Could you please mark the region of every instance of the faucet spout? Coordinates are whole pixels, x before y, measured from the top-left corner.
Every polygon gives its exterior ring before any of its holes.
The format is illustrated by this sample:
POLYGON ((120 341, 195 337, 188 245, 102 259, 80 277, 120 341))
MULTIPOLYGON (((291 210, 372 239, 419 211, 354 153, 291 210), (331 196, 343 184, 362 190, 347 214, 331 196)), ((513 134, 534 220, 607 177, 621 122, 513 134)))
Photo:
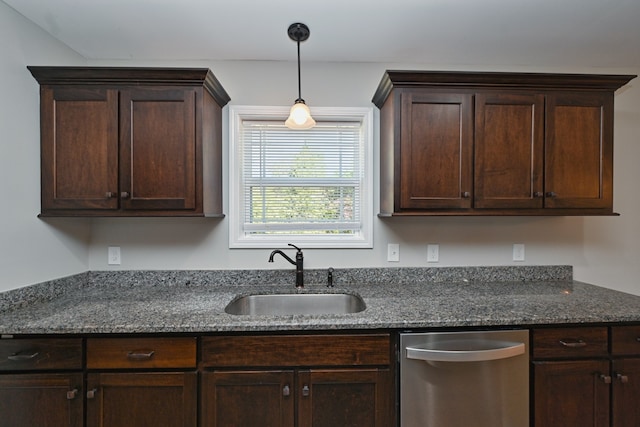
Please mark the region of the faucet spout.
POLYGON ((303 254, 302 250, 293 244, 288 244, 297 250, 295 258, 295 261, 288 256, 280 250, 273 250, 269 257, 268 262, 273 262, 276 254, 280 255, 290 263, 296 267, 296 288, 300 289, 304 287, 304 282, 303 259, 303 254))

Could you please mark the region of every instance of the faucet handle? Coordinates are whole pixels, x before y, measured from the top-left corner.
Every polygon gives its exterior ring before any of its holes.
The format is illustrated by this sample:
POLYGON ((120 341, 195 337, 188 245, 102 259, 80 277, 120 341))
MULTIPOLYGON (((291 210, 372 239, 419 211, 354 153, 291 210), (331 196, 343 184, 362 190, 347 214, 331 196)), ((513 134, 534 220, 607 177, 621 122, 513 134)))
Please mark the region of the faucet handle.
POLYGON ((293 244, 289 243, 288 246, 290 246, 296 249, 298 252, 302 252, 302 250, 300 248, 293 244))
POLYGON ((332 288, 333 286, 333 274, 334 270, 331 266, 328 270, 327 283, 327 287, 332 288))

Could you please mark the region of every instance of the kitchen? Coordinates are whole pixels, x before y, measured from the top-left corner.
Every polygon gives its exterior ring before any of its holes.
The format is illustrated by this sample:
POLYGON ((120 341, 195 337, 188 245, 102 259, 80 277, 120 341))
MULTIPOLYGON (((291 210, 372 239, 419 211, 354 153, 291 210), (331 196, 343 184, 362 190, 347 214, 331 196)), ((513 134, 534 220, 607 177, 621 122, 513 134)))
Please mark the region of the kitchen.
MULTIPOLYGON (((2 214, 2 276, 0 290, 5 291, 90 270, 145 270, 291 269, 287 262, 267 263, 268 249, 228 249, 227 220, 165 218, 39 219, 39 172, 38 85, 25 68, 29 65, 210 66, 237 105, 289 105, 295 96, 295 46, 286 38, 285 29, 290 22, 307 19, 290 11, 273 24, 273 31, 282 35, 281 47, 284 60, 249 61, 216 59, 167 59, 160 57, 105 59, 78 54, 11 9, 6 3, 0 3, 0 26, 4 42, 0 72, 2 76, 3 134, 0 163, 5 185, 5 208, 2 214), (108 246, 120 246, 122 255, 121 266, 106 265, 108 246)), ((620 217, 470 217, 374 219, 374 248, 333 250, 305 249, 305 268, 328 268, 373 267, 522 265, 512 260, 513 243, 525 243, 525 265, 572 265, 575 279, 638 295, 640 231, 637 219, 640 203, 631 197, 640 178, 635 162, 640 156, 637 138, 640 115, 640 93, 634 80, 615 95, 615 190, 614 209, 620 217), (427 243, 440 244, 439 263, 426 263, 427 243), (387 262, 387 243, 400 244, 400 262, 387 262)), ((349 37, 339 39, 344 57, 336 60, 309 61, 314 41, 323 39, 323 31, 309 19, 313 37, 302 46, 303 94, 309 106, 348 106, 371 107, 371 97, 385 69, 424 69, 637 74, 640 69, 636 46, 609 44, 605 53, 590 52, 595 43, 576 46, 585 49, 575 56, 552 52, 550 45, 559 44, 558 39, 511 57, 487 49, 481 57, 469 57, 469 52, 456 46, 434 51, 427 59, 392 61, 347 62, 351 48, 349 37)), ((625 28, 622 39, 639 40, 635 26, 625 28)), ((637 17, 637 9, 631 9, 620 24, 637 17)), ((251 40, 260 40, 260 34, 254 34, 251 40)))

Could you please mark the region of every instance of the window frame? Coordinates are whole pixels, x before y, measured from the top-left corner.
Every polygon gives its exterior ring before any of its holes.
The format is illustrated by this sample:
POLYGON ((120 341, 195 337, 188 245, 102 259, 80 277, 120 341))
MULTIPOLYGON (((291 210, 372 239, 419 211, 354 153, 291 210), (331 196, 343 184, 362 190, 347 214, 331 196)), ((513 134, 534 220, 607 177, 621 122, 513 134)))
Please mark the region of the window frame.
POLYGON ((275 106, 261 106, 229 105, 229 186, 229 248, 269 248, 286 246, 290 242, 306 248, 373 248, 373 108, 361 107, 314 107, 311 112, 316 121, 357 121, 361 123, 363 136, 364 152, 363 164, 364 170, 361 192, 361 231, 355 235, 325 234, 319 235, 301 235, 289 234, 267 235, 248 235, 243 232, 244 218, 244 196, 242 192, 242 155, 239 151, 241 144, 241 128, 243 120, 280 120, 284 121, 289 113, 289 107, 275 106))

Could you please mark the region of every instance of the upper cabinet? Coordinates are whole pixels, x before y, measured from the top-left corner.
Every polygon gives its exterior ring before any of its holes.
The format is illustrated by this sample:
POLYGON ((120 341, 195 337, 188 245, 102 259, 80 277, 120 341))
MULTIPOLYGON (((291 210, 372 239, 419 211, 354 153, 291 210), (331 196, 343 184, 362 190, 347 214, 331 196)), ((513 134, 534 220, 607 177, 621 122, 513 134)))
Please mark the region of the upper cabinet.
POLYGON ((28 67, 41 86, 41 216, 222 216, 222 109, 231 99, 209 69, 68 67, 28 67))
POLYGON ((631 75, 600 75, 402 71, 386 71, 372 101, 380 108, 380 191, 381 216, 410 215, 613 215, 613 107, 614 91, 636 77, 631 75))

